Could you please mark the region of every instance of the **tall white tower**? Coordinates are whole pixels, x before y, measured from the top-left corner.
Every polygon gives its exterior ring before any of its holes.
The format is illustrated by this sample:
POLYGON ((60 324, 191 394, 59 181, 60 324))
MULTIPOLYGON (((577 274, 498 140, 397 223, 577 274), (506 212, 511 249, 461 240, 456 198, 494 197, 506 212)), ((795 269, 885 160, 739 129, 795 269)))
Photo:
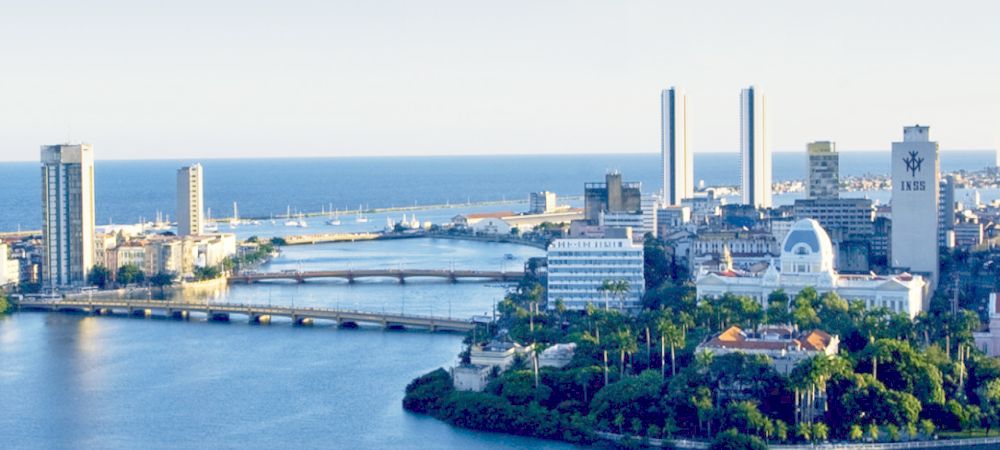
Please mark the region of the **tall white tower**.
POLYGON ((661 91, 661 147, 663 188, 662 201, 669 205, 679 205, 682 199, 693 197, 694 188, 693 159, 688 145, 686 129, 686 95, 683 91, 679 91, 674 87, 661 91))
POLYGON ((53 291, 61 287, 85 285, 87 276, 94 264, 94 236, 95 222, 94 199, 94 171, 92 146, 88 144, 72 145, 41 146, 40 157, 41 161, 43 220, 42 286, 53 291))
POLYGON ((903 142, 892 142, 892 199, 891 266, 930 275, 932 285, 936 285, 939 265, 938 256, 938 223, 940 170, 937 143, 929 140, 929 127, 916 125, 904 128, 903 142))
POLYGON ((178 236, 197 236, 203 234, 204 230, 203 187, 203 170, 200 164, 193 165, 179 169, 177 175, 177 208, 178 236))
POLYGON ((770 207, 772 203, 771 187, 772 171, 771 154, 767 146, 766 131, 765 102, 764 96, 758 92, 756 88, 752 86, 741 91, 740 100, 740 147, 742 164, 741 171, 741 185, 742 203, 759 207, 770 207))

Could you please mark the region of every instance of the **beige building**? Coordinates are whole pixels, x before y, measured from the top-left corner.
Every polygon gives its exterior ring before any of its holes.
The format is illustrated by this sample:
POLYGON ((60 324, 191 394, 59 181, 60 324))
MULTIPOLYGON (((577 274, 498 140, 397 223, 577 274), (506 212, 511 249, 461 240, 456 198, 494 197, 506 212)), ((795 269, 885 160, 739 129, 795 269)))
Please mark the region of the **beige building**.
POLYGON ((755 331, 745 331, 735 325, 695 347, 697 352, 709 352, 716 356, 736 352, 741 353, 767 356, 777 372, 787 375, 800 361, 821 355, 831 356, 838 353, 840 340, 838 336, 832 336, 821 330, 802 332, 791 326, 778 326, 770 325, 761 327, 755 331))
POLYGON ((203 181, 203 171, 200 163, 178 169, 177 176, 177 224, 178 236, 200 236, 205 232, 204 214, 203 181))

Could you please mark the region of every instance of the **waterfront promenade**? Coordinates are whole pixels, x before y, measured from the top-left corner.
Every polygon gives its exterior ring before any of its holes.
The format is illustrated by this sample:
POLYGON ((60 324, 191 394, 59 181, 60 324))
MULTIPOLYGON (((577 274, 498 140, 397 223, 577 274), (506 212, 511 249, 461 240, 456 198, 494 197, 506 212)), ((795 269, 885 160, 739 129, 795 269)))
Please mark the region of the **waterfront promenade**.
POLYGON ((444 317, 324 308, 278 306, 224 303, 193 303, 187 302, 143 300, 68 300, 56 301, 37 299, 23 299, 16 302, 18 309, 63 312, 79 312, 96 315, 120 315, 148 317, 156 315, 181 320, 189 318, 192 313, 204 314, 209 320, 229 321, 233 315, 242 316, 250 323, 268 323, 274 317, 287 317, 296 325, 310 324, 317 320, 330 320, 342 326, 369 324, 390 328, 413 328, 434 331, 445 331, 464 332, 474 329, 475 325, 471 319, 459 319, 444 317))

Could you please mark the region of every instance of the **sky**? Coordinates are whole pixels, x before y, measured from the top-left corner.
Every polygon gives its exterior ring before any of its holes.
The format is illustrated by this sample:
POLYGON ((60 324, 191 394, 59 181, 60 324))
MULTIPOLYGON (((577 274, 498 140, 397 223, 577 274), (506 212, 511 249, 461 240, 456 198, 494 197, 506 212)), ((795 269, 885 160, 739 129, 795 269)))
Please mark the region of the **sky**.
POLYGON ((688 92, 689 142, 694 151, 735 151, 738 147, 739 89, 754 84, 766 96, 769 145, 774 151, 803 151, 808 141, 833 139, 842 151, 887 149, 909 123, 931 125, 931 136, 945 149, 986 149, 1000 146, 1000 6, 997 2, 865 1, 816 2, 790 1, 496 1, 176 0, 0 1, 0 160, 37 160, 39 145, 71 141, 93 143, 97 159, 202 158, 656 152, 659 145, 659 90, 672 85, 688 92))

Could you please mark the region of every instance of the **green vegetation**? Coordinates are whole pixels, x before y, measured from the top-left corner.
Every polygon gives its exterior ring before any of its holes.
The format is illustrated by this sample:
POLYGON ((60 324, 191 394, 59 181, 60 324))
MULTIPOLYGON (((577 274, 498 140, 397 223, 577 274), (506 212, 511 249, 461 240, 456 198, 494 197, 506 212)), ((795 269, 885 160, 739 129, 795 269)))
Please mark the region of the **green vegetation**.
POLYGON ((88 284, 99 288, 100 289, 106 289, 110 281, 110 271, 102 265, 98 265, 93 267, 88 275, 88 284))
POLYGON ((123 286, 127 286, 131 284, 137 284, 145 281, 145 276, 140 268, 134 264, 126 264, 118 268, 116 279, 117 283, 123 286))
MULTIPOLYGON (((748 298, 728 294, 716 299, 697 299, 692 288, 669 260, 670 250, 654 239, 647 239, 647 290, 642 311, 629 316, 596 304, 580 312, 567 311, 561 301, 545 308, 544 281, 532 272, 498 304, 499 321, 471 332, 466 344, 481 344, 501 329, 516 342, 535 345, 538 350, 556 343, 576 342, 574 359, 564 368, 540 368, 537 377, 529 357, 497 376, 479 393, 454 391, 448 373, 441 369, 417 379, 407 389, 403 407, 462 427, 581 442, 594 440, 596 431, 617 434, 634 443, 647 438, 695 438, 712 442, 712 448, 761 448, 777 442, 867 441, 882 442, 932 439, 938 433, 980 434, 1000 429, 1000 360, 977 353, 971 334, 980 325, 976 314, 962 309, 954 315, 943 302, 934 302, 931 309, 913 320, 884 308, 866 309, 864 303, 809 289, 790 295, 779 290, 770 295, 765 308, 748 298), (787 375, 777 372, 766 357, 736 353, 720 355, 694 352, 698 343, 733 325, 750 329, 759 325, 792 323, 804 330, 820 328, 841 338, 840 354, 804 360, 787 375)), ((609 279, 604 288, 611 306, 628 286, 609 279)))
POLYGON ((4 315, 11 309, 11 305, 8 301, 7 294, 0 288, 0 315, 4 315))

